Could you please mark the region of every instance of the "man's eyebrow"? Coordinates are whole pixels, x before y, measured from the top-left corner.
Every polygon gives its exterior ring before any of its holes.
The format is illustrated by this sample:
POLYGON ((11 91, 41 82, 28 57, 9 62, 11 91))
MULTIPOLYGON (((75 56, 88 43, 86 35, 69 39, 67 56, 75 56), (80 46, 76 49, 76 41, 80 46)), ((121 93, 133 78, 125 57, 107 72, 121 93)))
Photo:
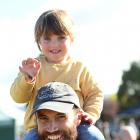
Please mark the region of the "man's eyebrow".
POLYGON ((66 113, 59 113, 58 111, 57 115, 66 115, 66 113))
POLYGON ((47 115, 43 112, 37 112, 37 116, 45 116, 47 115))
POLYGON ((46 114, 41 113, 39 114, 37 115, 39 116, 46 116, 46 114))

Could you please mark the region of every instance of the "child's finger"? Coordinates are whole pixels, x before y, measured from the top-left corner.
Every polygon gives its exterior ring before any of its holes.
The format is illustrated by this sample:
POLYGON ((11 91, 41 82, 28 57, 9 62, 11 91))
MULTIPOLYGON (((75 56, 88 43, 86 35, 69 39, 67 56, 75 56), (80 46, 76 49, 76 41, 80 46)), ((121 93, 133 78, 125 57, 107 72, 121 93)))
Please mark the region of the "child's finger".
POLYGON ((36 60, 32 58, 28 58, 27 60, 27 64, 34 64, 36 60))
POLYGON ((19 69, 22 74, 27 75, 27 74, 21 66, 19 66, 19 69))
POLYGON ((22 66, 25 66, 27 63, 27 61, 25 60, 22 61, 22 66))
POLYGON ((21 73, 24 73, 23 69, 20 65, 19 68, 19 69, 21 73))
POLYGON ((41 63, 40 62, 36 64, 37 69, 40 70, 41 66, 41 63))

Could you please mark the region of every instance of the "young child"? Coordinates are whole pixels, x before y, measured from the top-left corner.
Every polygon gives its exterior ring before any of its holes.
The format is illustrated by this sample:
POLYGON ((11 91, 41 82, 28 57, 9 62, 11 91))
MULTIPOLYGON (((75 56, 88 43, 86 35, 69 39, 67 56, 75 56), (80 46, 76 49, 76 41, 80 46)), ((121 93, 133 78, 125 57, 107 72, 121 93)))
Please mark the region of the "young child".
POLYGON ((93 124, 99 119, 103 104, 103 95, 92 75, 89 71, 87 67, 79 61, 71 57, 69 53, 69 49, 74 39, 73 23, 70 17, 67 12, 63 10, 56 9, 54 10, 50 10, 43 13, 38 19, 35 26, 35 40, 38 46, 41 53, 38 58, 28 58, 22 61, 22 65, 19 68, 19 73, 17 77, 11 86, 10 93, 15 102, 20 103, 28 103, 27 110, 25 116, 24 122, 24 126, 27 131, 24 140, 29 140, 33 139, 33 140, 37 139, 37 135, 36 120, 34 116, 31 119, 30 116, 32 111, 32 107, 39 88, 49 82, 56 81, 62 82, 70 85, 76 92, 79 98, 81 107, 82 107, 83 111, 81 111, 81 123, 77 128, 79 133, 78 137, 80 140, 84 140, 86 139, 90 140, 98 139, 102 140, 104 139, 101 133, 93 124))

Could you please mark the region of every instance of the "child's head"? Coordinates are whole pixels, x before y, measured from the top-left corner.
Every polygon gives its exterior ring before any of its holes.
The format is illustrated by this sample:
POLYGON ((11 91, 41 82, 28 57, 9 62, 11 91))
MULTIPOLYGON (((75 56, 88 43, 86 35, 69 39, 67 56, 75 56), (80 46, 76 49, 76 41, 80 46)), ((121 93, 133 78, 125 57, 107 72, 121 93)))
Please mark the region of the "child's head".
POLYGON ((69 36, 72 42, 74 40, 73 23, 70 17, 66 11, 62 10, 49 10, 47 11, 42 14, 41 15, 38 19, 35 26, 35 32, 34 30, 35 37, 35 41, 36 41, 39 48, 40 50, 39 41, 40 43, 40 39, 43 35, 43 37, 49 37, 53 34, 65 36, 69 36))

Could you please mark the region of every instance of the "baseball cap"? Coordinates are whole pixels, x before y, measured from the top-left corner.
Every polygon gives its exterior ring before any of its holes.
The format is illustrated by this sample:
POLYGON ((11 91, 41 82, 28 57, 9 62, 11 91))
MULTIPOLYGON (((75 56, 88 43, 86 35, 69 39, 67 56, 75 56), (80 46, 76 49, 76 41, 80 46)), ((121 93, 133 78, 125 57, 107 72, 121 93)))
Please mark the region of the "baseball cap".
POLYGON ((80 108, 79 98, 78 97, 75 91, 67 84, 60 82, 50 82, 40 88, 39 87, 38 93, 35 100, 33 107, 33 111, 32 114, 39 110, 43 109, 47 109, 52 110, 63 113, 66 113, 70 111, 73 107, 80 108))

